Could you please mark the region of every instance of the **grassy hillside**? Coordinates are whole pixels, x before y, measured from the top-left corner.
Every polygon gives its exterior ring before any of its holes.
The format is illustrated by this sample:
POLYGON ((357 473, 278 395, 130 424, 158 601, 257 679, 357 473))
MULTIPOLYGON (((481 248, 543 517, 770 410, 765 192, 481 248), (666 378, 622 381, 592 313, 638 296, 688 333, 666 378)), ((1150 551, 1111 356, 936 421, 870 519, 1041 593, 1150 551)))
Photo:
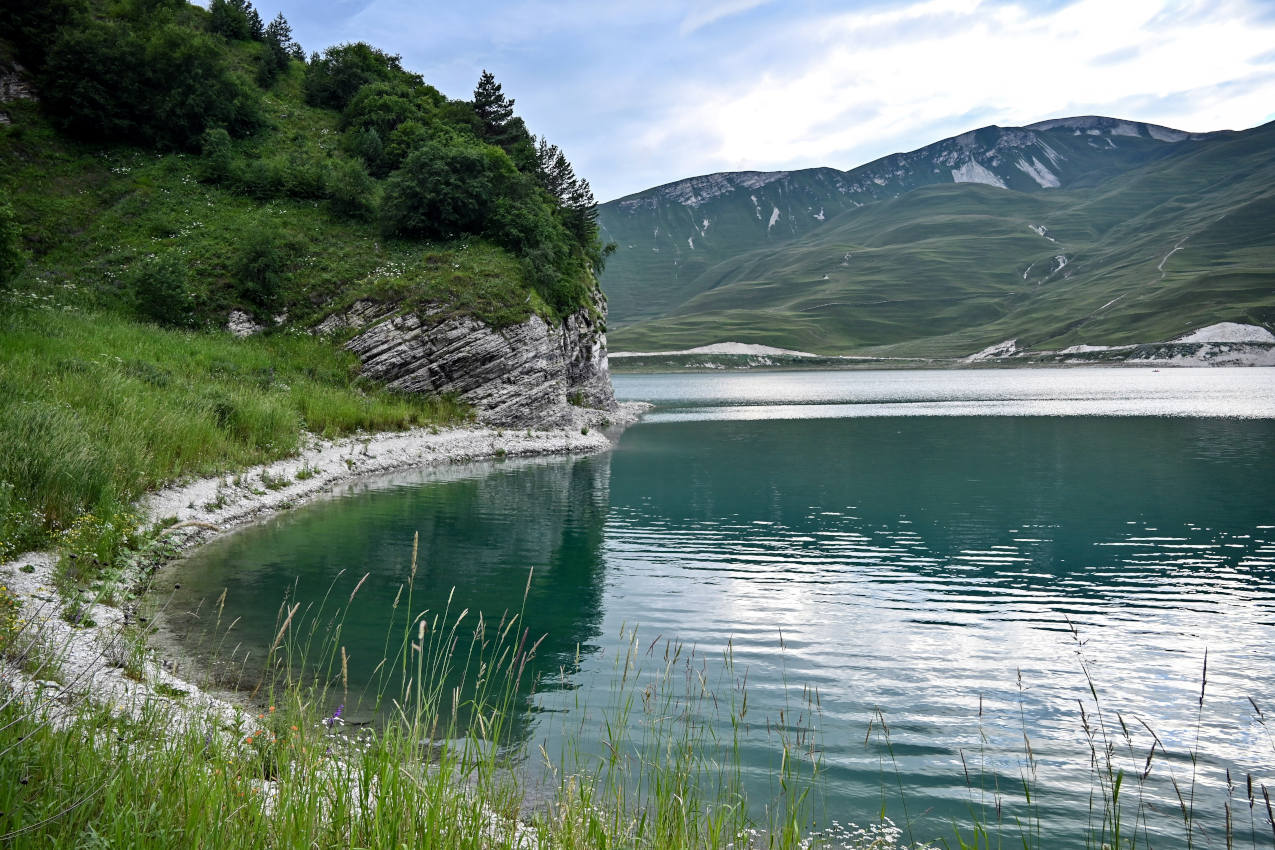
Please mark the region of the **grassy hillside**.
POLYGON ((306 430, 327 435, 463 420, 468 413, 452 400, 397 396, 357 377, 357 362, 333 341, 311 339, 304 331, 331 311, 368 295, 472 317, 502 328, 537 313, 551 321, 593 305, 600 252, 588 188, 556 147, 531 135, 494 79, 484 74, 470 100, 448 98, 369 44, 339 45, 306 58, 281 15, 267 26, 249 2, 214 0, 207 9, 178 0, 53 0, 0 6, 0 72, 32 92, 0 107, 0 311, 0 557, 62 541, 75 529, 109 563, 132 501, 148 489, 185 475, 205 475, 288 455, 306 430), (263 326, 262 336, 238 341, 223 330, 236 309, 263 326))
POLYGON ((1058 188, 1092 187, 1112 177, 1198 145, 1226 137, 1227 133, 1189 134, 1154 125, 1092 116, 1039 123, 1025 128, 985 127, 908 152, 890 155, 844 172, 829 168, 779 172, 748 172, 716 174, 676 181, 601 205, 598 218, 604 236, 618 246, 603 278, 611 305, 611 325, 620 327, 673 313, 679 306, 713 285, 714 278, 703 273, 716 264, 764 247, 773 248, 822 232, 841 213, 929 186, 986 182, 1019 192, 1048 193, 1058 188))
POLYGON ((728 339, 824 353, 858 352, 916 355, 960 355, 1012 337, 1033 348, 1162 340, 1219 320, 1275 325, 1275 124, 1245 132, 1182 143, 1124 173, 1068 188, 1029 192, 978 184, 932 185, 842 213, 809 234, 776 247, 750 250, 703 271, 689 285, 690 296, 663 317, 623 326, 610 334, 613 350, 674 350, 728 339))

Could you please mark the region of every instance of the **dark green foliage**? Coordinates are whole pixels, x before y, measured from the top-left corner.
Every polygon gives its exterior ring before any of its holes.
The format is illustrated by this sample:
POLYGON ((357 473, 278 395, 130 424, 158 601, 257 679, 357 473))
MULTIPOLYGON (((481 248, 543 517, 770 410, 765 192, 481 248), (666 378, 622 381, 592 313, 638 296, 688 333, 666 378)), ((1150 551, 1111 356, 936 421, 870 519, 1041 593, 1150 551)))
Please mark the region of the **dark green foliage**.
POLYGON ((383 152, 382 163, 387 170, 394 170, 400 167, 412 151, 424 144, 431 138, 431 134, 422 123, 414 120, 408 120, 399 125, 388 137, 388 141, 383 152))
POLYGON ((336 162, 329 175, 327 190, 332 211, 337 215, 346 218, 358 220, 370 220, 375 216, 377 185, 362 165, 354 160, 343 159, 336 162))
POLYGON ((263 216, 243 239, 234 261, 233 273, 236 290, 245 303, 253 308, 257 315, 264 317, 279 307, 279 297, 285 274, 295 258, 297 247, 279 228, 263 216))
POLYGON ((380 135, 375 129, 368 127, 358 131, 350 138, 349 147, 351 152, 363 161, 369 172, 378 177, 384 177, 390 170, 385 159, 384 145, 380 135))
POLYGON ((208 182, 217 183, 229 181, 233 174, 235 163, 231 140, 229 135, 222 127, 206 130, 201 139, 201 157, 198 171, 201 180, 208 182))
POLYGON ((441 239, 458 233, 483 233, 495 197, 516 174, 512 164, 502 152, 492 147, 458 138, 450 145, 435 141, 425 143, 408 156, 402 168, 387 180, 382 211, 382 226, 387 234, 441 239))
POLYGON ((337 45, 298 69, 291 25, 281 14, 263 28, 249 0, 220 0, 204 10, 180 0, 113 0, 92 5, 93 15, 75 13, 74 0, 57 0, 11 19, 32 32, 46 31, 50 58, 38 81, 43 102, 14 106, 15 127, 0 137, 0 152, 20 166, 0 177, 24 215, 23 240, 41 270, 32 280, 93 307, 112 305, 157 322, 206 322, 234 305, 250 307, 262 320, 284 310, 304 322, 348 292, 391 279, 395 293, 414 292, 427 302, 503 324, 522 321, 533 312, 565 314, 587 303, 589 266, 600 249, 590 230, 575 223, 569 200, 543 189, 535 140, 489 73, 481 83, 476 104, 448 98, 402 67, 399 58, 364 44, 337 45), (440 265, 404 263, 425 240, 453 239, 456 246, 431 246, 430 251, 458 254, 440 265), (71 146, 72 157, 43 153, 64 151, 56 128, 92 141, 92 147, 71 146), (193 150, 199 158, 154 157, 155 151, 193 150), (262 233, 244 225, 247 219, 270 223, 262 233), (272 202, 266 215, 255 202, 272 202))
POLYGON ((504 95, 500 84, 496 82, 493 75, 484 68, 474 92, 473 109, 481 124, 481 130, 484 138, 491 141, 499 138, 514 115, 513 108, 515 101, 504 95))
POLYGON ((410 120, 425 123, 430 122, 437 109, 445 100, 434 87, 422 84, 412 85, 405 79, 392 82, 375 82, 362 86, 343 111, 342 120, 343 126, 375 129, 383 138, 387 138, 401 123, 410 120))
POLYGON ((446 124, 475 138, 482 138, 482 125, 472 103, 462 100, 448 100, 439 107, 439 117, 446 124))
POLYGON ((347 128, 346 145, 350 152, 362 158, 371 174, 379 178, 400 167, 410 152, 429 137, 426 127, 438 127, 438 109, 446 100, 437 90, 406 77, 394 82, 374 82, 362 87, 343 112, 342 123, 347 128))
POLYGON ((249 0, 212 0, 208 6, 209 16, 209 30, 232 40, 261 40, 264 32, 260 15, 249 0))
POLYGON ((252 86, 229 71, 222 52, 209 37, 176 24, 166 24, 143 32, 117 21, 87 21, 83 26, 64 29, 49 52, 42 82, 43 105, 63 129, 86 138, 129 141, 172 148, 194 148, 206 128, 220 126, 239 136, 254 131, 263 123, 259 92, 252 86))
POLYGON ((194 327, 198 322, 197 299, 191 290, 185 264, 181 257, 173 251, 164 255, 144 261, 135 268, 131 283, 135 301, 135 309, 139 317, 156 323, 173 327, 194 327))
POLYGON ((536 150, 536 174, 541 186, 557 200, 562 212, 563 224, 581 246, 588 248, 597 240, 597 206, 589 184, 586 180, 576 177, 573 167, 559 148, 542 138, 536 150))
POLYGON ((505 96, 501 86, 490 72, 484 70, 475 89, 472 107, 475 116, 480 138, 505 150, 519 170, 525 173, 533 173, 536 166, 536 149, 535 140, 527 129, 524 121, 513 113, 514 100, 505 96))
POLYGON ((284 72, 293 58, 303 54, 299 45, 293 41, 291 27, 282 13, 279 13, 264 30, 263 39, 266 49, 262 57, 258 75, 258 82, 264 87, 270 86, 278 76, 284 72))
POLYGON ((42 68, 48 51, 57 38, 59 33, 79 20, 87 10, 87 3, 83 0, 41 0, 37 3, 30 0, 0 0, 0 36, 11 43, 19 60, 33 70, 42 68))
POLYGON ((4 194, 0 192, 0 288, 6 287, 22 268, 24 261, 20 240, 20 229, 10 202, 4 194))
POLYGON ((401 66, 401 56, 388 54, 361 42, 330 47, 320 56, 314 53, 306 69, 305 89, 306 99, 310 105, 344 110, 363 86, 375 82, 394 82, 404 78, 420 80, 404 71, 401 66))

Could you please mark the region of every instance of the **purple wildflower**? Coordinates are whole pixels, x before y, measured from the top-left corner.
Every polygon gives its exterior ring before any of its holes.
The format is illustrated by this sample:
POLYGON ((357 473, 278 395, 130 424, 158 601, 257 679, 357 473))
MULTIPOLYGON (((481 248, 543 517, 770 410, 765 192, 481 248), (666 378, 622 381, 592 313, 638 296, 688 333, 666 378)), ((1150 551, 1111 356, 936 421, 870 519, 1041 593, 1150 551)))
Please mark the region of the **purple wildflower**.
POLYGON ((331 717, 325 718, 324 722, 329 729, 333 727, 333 725, 341 721, 341 716, 343 711, 344 705, 340 703, 331 717))

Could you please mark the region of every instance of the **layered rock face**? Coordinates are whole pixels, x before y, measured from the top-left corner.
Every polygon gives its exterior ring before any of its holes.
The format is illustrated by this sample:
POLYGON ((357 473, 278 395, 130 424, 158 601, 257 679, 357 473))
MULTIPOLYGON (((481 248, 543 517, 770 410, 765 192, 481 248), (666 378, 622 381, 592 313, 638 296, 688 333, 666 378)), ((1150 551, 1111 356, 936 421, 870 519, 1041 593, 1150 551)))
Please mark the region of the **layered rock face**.
MULTIPOLYGON (((561 424, 571 421, 573 405, 608 411, 617 410, 609 374, 605 336, 600 321, 587 309, 580 309, 555 327, 536 315, 521 324, 497 330, 473 318, 448 317, 443 312, 399 313, 395 306, 361 300, 344 313, 333 315, 316 329, 323 333, 345 328, 361 329, 345 346, 361 358, 363 375, 382 381, 395 390, 433 394, 453 393, 476 408, 481 421, 494 425, 518 427, 561 424)), ((597 303, 598 314, 604 315, 604 305, 597 303)))

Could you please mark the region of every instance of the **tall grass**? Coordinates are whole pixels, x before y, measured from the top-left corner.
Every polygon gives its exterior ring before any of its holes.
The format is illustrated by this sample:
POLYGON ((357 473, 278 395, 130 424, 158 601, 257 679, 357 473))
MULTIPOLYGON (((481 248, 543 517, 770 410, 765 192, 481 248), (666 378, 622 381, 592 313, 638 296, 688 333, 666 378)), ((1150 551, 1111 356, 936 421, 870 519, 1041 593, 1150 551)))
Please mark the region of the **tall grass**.
MULTIPOLYGON (((267 654, 251 662, 230 653, 260 707, 233 723, 183 705, 184 696, 149 679, 157 695, 135 719, 124 721, 81 695, 71 711, 32 708, 0 690, 0 840, 18 846, 303 846, 485 848, 853 848, 1047 848, 1078 843, 1099 850, 1181 846, 1270 847, 1275 831, 1267 786, 1252 776, 1238 777, 1225 804, 1224 830, 1205 830, 1196 812, 1194 765, 1200 753, 1170 753, 1149 726, 1150 749, 1139 749, 1133 723, 1103 706, 1080 635, 1072 633, 1091 699, 1080 703, 1081 727, 1089 747, 1090 817, 1081 837, 1053 835, 1042 814, 1035 758, 1024 714, 1021 787, 1002 786, 972 754, 966 768, 968 816, 934 845, 918 843, 907 803, 909 791, 895 760, 889 720, 878 710, 868 729, 893 771, 882 774, 882 797, 899 795, 905 823, 898 829, 886 820, 867 829, 835 824, 817 831, 811 826, 823 780, 821 704, 817 690, 785 686, 783 706, 774 716, 757 717, 729 646, 713 660, 673 640, 643 641, 626 626, 609 685, 595 706, 574 690, 570 729, 557 752, 530 745, 517 728, 538 643, 519 610, 491 620, 479 612, 454 610, 450 596, 438 610, 414 609, 415 546, 410 569, 385 623, 386 645, 367 693, 351 693, 342 624, 369 575, 340 577, 311 605, 284 600, 267 654), (777 759, 769 796, 745 796, 742 753, 763 730, 777 759), (1167 772, 1178 806, 1169 810, 1154 808, 1144 786, 1152 769, 1167 772), (534 762, 549 776, 547 792, 539 801, 527 792, 534 762), (586 722, 604 730, 597 747, 587 743, 586 722)), ((1200 709, 1207 697, 1207 666, 1201 674, 1200 709)), ((134 653, 120 653, 118 665, 135 664, 134 653)), ((222 620, 220 600, 205 616, 222 620)))
POLYGON ((358 430, 393 430, 421 424, 461 422, 467 415, 462 406, 451 400, 394 394, 358 379, 354 358, 318 339, 284 334, 241 340, 225 335, 166 330, 109 314, 0 306, 0 560, 21 551, 43 547, 78 518, 90 514, 103 523, 124 522, 131 503, 143 493, 184 476, 204 476, 294 455, 306 430, 331 438, 358 430))

